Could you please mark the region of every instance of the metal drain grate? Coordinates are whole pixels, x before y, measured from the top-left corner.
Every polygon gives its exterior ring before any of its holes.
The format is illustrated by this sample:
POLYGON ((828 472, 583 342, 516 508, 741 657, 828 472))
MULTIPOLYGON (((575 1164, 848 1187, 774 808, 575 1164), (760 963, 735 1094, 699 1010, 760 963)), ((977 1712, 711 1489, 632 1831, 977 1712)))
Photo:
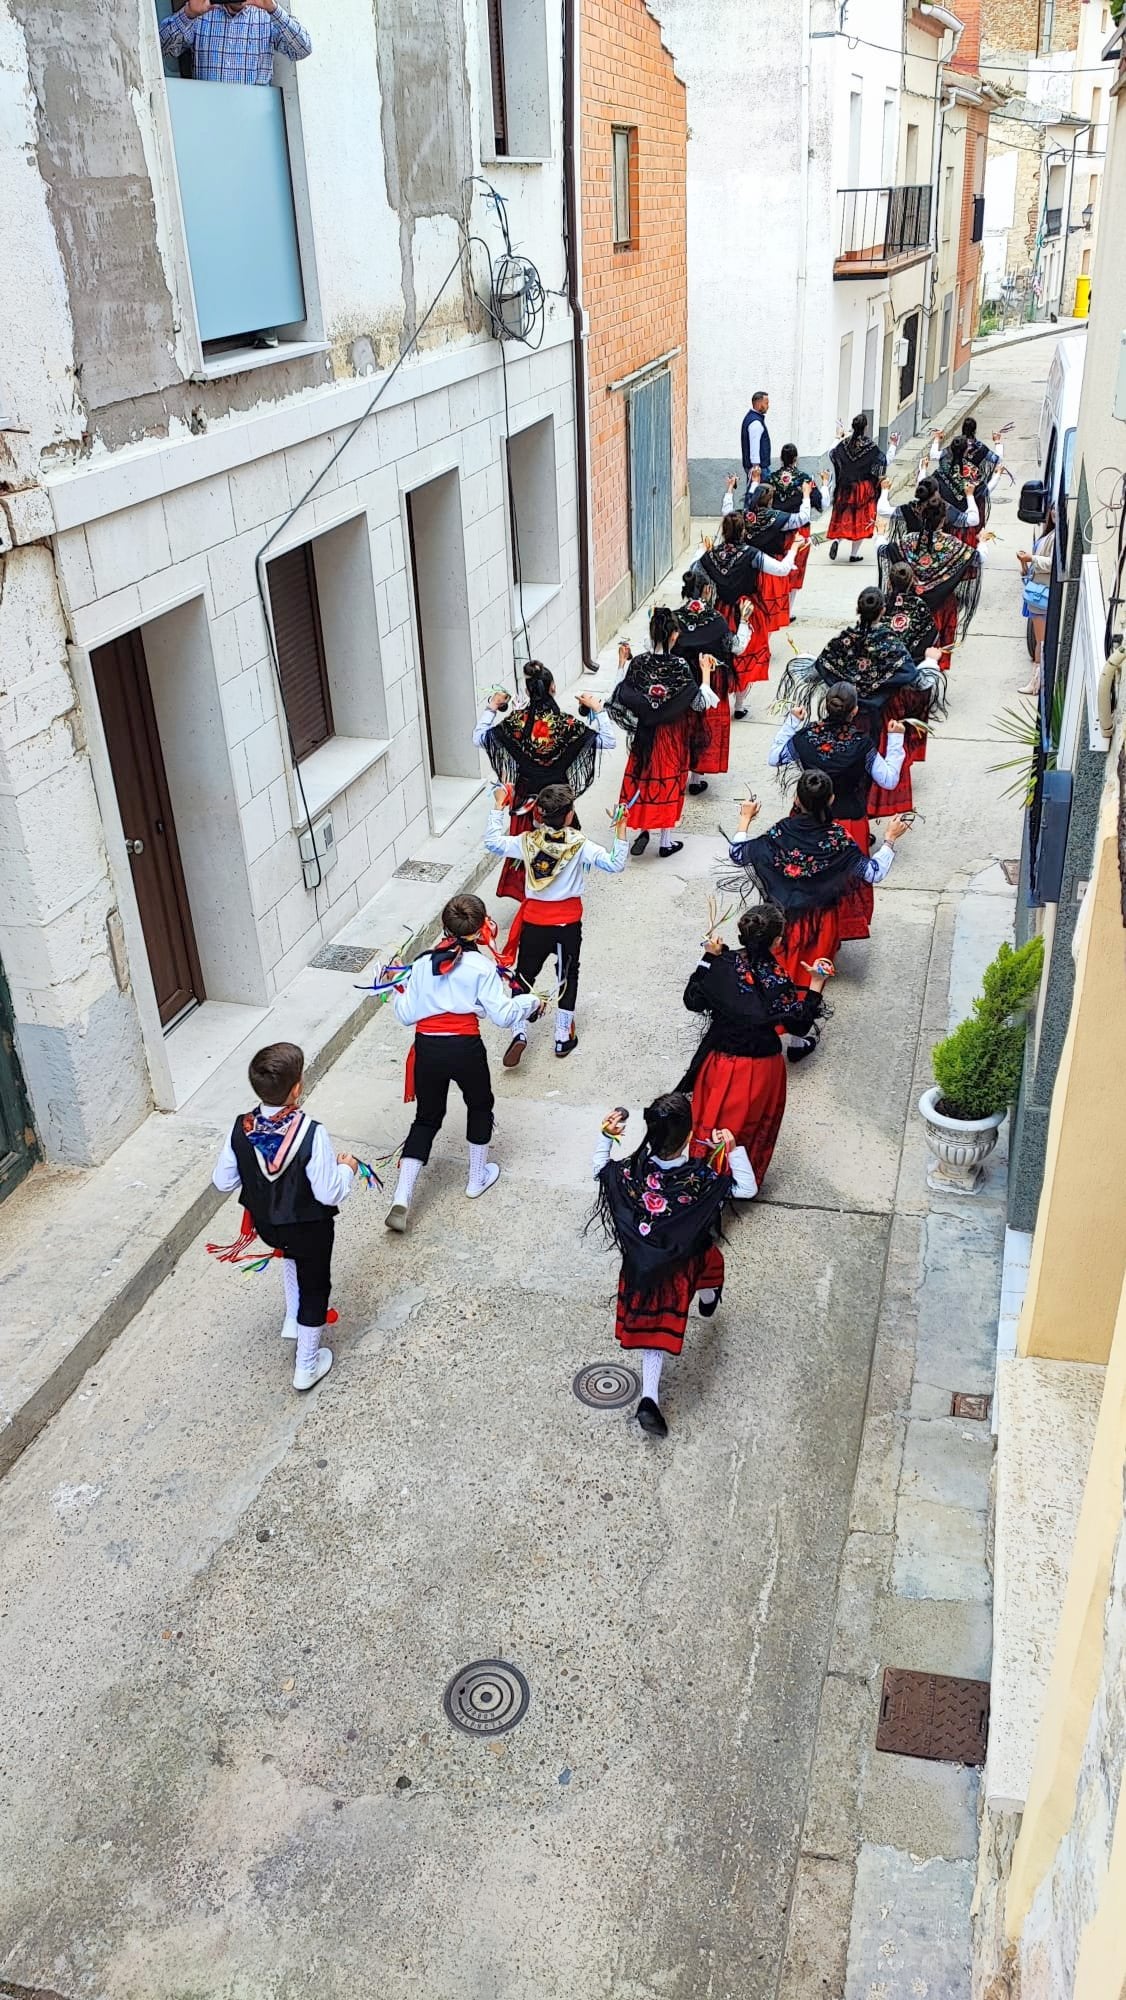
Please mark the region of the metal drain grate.
POLYGON ((990 1682, 887 1667, 884 1674, 880 1716, 876 1738, 876 1749, 904 1756, 976 1766, 984 1765, 988 1730, 990 1699, 990 1682))
POLYGON ((321 950, 310 962, 312 968, 351 973, 362 971, 376 955, 377 948, 364 945, 329 945, 321 950))
POLYGON ((991 1414, 992 1396, 987 1394, 956 1392, 952 1396, 951 1415, 958 1418, 980 1421, 988 1421, 991 1414))
POLYGON ((448 1719, 456 1728, 471 1735, 496 1736, 513 1728, 526 1713, 530 1699, 529 1685, 520 1670, 508 1662, 493 1659, 473 1662, 460 1670, 447 1685, 443 1697, 443 1708, 448 1719))
POLYGON ((640 1389, 639 1377, 633 1370, 617 1363, 590 1364, 579 1371, 572 1384, 574 1394, 584 1405, 597 1410, 613 1410, 626 1407, 638 1397, 640 1389))
POLYGON ((450 864, 408 860, 395 869, 393 878, 432 882, 440 882, 450 871, 450 864))

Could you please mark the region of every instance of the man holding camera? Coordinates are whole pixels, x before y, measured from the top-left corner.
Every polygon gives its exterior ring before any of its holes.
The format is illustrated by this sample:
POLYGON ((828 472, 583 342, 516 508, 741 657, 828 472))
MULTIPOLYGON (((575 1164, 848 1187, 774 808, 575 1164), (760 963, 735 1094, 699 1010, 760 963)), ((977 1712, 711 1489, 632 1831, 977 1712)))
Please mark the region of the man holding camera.
POLYGON ((273 56, 278 53, 298 62, 312 53, 310 33, 273 0, 186 0, 186 4, 159 25, 162 51, 167 57, 191 56, 193 80, 269 86, 273 81, 273 56))

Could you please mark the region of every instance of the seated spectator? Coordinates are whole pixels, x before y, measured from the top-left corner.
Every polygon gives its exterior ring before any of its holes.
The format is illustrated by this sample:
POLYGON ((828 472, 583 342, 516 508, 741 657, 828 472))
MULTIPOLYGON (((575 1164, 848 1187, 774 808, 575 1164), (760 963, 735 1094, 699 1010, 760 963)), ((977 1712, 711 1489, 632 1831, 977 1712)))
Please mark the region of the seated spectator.
POLYGON ((1031 622, 1035 646, 1032 670, 1028 681, 1018 692, 1028 695, 1039 694, 1042 665, 1042 653, 1053 564, 1055 525, 1054 509, 1049 508, 1042 535, 1034 539, 1032 551, 1017 552, 1022 575, 1022 616, 1031 622))

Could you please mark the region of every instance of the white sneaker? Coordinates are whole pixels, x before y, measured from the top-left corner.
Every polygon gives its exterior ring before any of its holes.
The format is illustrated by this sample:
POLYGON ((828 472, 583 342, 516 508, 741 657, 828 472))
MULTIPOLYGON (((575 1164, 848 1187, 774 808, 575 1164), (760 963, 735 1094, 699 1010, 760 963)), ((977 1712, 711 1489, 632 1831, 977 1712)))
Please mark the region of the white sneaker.
POLYGON ((298 1325, 296 1320, 288 1317, 284 1320, 281 1330, 281 1338, 285 1340, 296 1340, 298 1336, 298 1325))
POLYGON ((408 1206, 404 1203, 394 1203, 385 1217, 385 1227, 395 1233, 406 1233, 408 1221, 408 1206))
POLYGON ((319 1348, 316 1353, 311 1366, 306 1368, 298 1367, 294 1369, 293 1388, 299 1391, 307 1391, 317 1384, 333 1367, 333 1354, 328 1348, 319 1348))
POLYGON ((466 1191, 468 1198, 477 1198, 493 1186, 500 1176, 501 1169, 499 1163, 489 1162, 485 1170, 485 1177, 480 1185, 468 1184, 466 1191))

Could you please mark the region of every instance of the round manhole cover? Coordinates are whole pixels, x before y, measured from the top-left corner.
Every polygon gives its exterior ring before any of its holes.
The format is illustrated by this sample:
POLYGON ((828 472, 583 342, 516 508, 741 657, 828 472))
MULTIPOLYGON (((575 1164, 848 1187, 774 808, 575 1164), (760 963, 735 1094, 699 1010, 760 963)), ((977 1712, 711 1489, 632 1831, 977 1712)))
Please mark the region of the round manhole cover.
POLYGON ((444 1692, 443 1707, 448 1718, 458 1729, 473 1735, 498 1735, 514 1727, 524 1716, 530 1701, 529 1685, 520 1670, 508 1662, 492 1659, 473 1662, 463 1668, 451 1679, 444 1692))
POLYGON ((626 1407, 638 1397, 640 1388, 639 1378, 633 1370, 618 1363, 590 1364, 580 1370, 573 1382, 573 1391, 577 1398, 587 1406, 599 1410, 612 1410, 626 1407))

